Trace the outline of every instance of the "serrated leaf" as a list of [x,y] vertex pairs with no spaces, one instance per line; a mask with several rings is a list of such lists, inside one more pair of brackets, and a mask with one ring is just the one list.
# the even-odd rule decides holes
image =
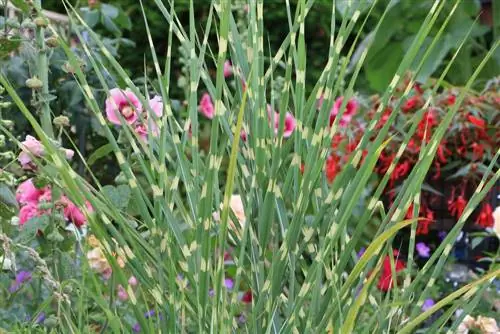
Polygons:
[[1,37],[0,40],[0,59],[5,58],[3,57],[8,57],[10,53],[14,51],[19,47],[21,43],[21,39],[15,39],[11,38]]
[[25,244],[35,238],[39,231],[44,232],[47,227],[49,226],[50,218],[48,215],[43,215],[45,216],[35,217],[26,222],[20,229],[20,233],[15,239],[16,243]]
[[127,207],[129,202],[131,193],[130,188],[126,185],[120,185],[116,187],[110,185],[104,186],[102,190],[106,197],[106,198],[110,200],[112,204],[118,208],[123,209]]

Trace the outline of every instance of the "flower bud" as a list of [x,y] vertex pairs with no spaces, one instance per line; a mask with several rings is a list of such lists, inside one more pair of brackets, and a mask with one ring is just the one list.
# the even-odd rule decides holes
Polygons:
[[9,129],[12,129],[14,126],[14,122],[11,120],[2,120],[2,125]]
[[45,40],[46,45],[51,48],[54,48],[58,46],[59,44],[58,38],[54,36],[51,36]]
[[126,184],[128,181],[127,177],[125,176],[123,172],[120,172],[115,179],[115,183],[120,184]]
[[34,19],[34,22],[37,27],[39,27],[43,28],[48,26],[48,22],[45,18],[41,17],[38,17]]
[[15,18],[8,18],[6,22],[6,26],[12,28],[16,29],[20,28],[20,25],[17,19]]
[[42,81],[36,77],[33,77],[26,80],[26,86],[32,89],[40,89],[43,85]]
[[62,115],[54,118],[53,123],[55,126],[62,127],[68,127],[70,126],[70,122],[68,117],[66,116],[62,116]]
[[34,22],[29,19],[26,19],[22,22],[21,27],[24,29],[36,29],[36,26]]
[[20,225],[19,224],[19,217],[15,216],[11,218],[11,225],[16,226]]
[[63,292],[67,294],[71,294],[73,290],[71,286],[70,285],[66,285],[65,287],[64,285]]

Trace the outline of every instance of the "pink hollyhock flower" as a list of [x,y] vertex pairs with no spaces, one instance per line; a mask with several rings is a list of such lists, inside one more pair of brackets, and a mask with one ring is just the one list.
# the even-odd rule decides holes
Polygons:
[[242,141],[246,142],[248,137],[247,133],[246,131],[242,129],[240,133],[240,137]]
[[37,204],[33,202],[30,202],[22,207],[19,213],[19,225],[23,225],[31,219],[33,218],[41,215],[41,213],[38,209]]
[[69,149],[64,149],[64,151],[66,159],[71,160],[73,157],[75,152],[73,150]]
[[40,158],[44,153],[44,148],[41,142],[34,137],[27,134],[25,141],[22,142],[22,151],[19,156],[18,159],[23,169],[31,170],[35,167],[32,161],[32,157]]
[[[289,112],[287,112],[285,116],[284,125],[283,138],[287,138],[291,136],[296,126],[296,121],[293,115]],[[278,134],[280,117],[279,113],[275,112],[274,113],[274,131],[276,136]],[[272,108],[271,110],[269,105],[268,108],[268,113],[269,117],[272,112]]]
[[208,93],[204,93],[201,98],[200,103],[198,107],[199,112],[200,112],[206,117],[209,119],[213,119],[215,112],[214,106],[211,99],[210,95]]
[[[350,122],[353,116],[356,112],[358,108],[359,104],[355,99],[350,99],[347,103],[345,109],[345,110],[340,121],[340,126],[344,127],[348,125]],[[340,110],[343,101],[343,97],[339,97],[335,102],[333,107],[330,113],[330,126],[332,125],[336,117]]]
[[[87,220],[84,214],[81,209],[72,202],[65,196],[61,196],[61,201],[64,206],[63,212],[65,219],[72,223],[77,227],[80,227],[86,224]],[[89,202],[86,202],[86,206],[88,211],[92,212],[93,209]]]
[[122,285],[118,285],[118,289],[117,296],[120,301],[124,302],[128,300],[129,299],[129,295],[128,294]]
[[135,128],[134,130],[140,138],[144,141],[146,141],[148,136],[149,125],[151,125],[151,133],[153,137],[157,137],[159,133],[158,128],[155,123],[151,120],[145,120],[145,123],[138,124]]
[[16,200],[21,204],[26,204],[32,202],[36,202],[38,201],[40,196],[43,194],[43,190],[39,189],[34,186],[33,181],[32,179],[28,179],[20,184],[17,189],[16,192]]
[[136,277],[135,276],[131,276],[128,281],[128,284],[132,286],[133,287],[137,286],[138,285],[138,281]]
[[138,118],[138,114],[142,112],[142,107],[138,98],[132,91],[128,90],[122,90],[118,88],[110,89],[110,96],[106,100],[105,104],[106,114],[109,121],[114,124],[121,125],[121,123],[118,114],[122,115],[127,123],[131,124],[135,123]]
[[224,76],[225,78],[230,77],[233,73],[232,65],[230,61],[228,60],[226,61],[225,61],[223,70]]
[[156,95],[151,99],[149,101],[149,105],[150,107],[157,117],[161,117],[163,114],[163,106],[162,99],[161,97]]
[[144,141],[148,140],[147,139],[148,134],[148,130],[146,124],[140,124],[136,126],[134,130],[139,137]]

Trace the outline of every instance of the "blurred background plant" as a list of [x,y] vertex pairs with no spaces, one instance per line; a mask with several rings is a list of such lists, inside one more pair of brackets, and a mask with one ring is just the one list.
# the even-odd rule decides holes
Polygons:
[[[80,16],[50,21],[28,2],[14,1],[19,10],[2,22],[2,83],[9,92],[1,91],[2,167],[0,178],[2,263],[0,324],[12,330],[43,330],[59,327],[83,332],[178,330],[236,329],[254,331],[328,330],[361,327],[370,332],[383,328],[428,331],[438,328],[494,329],[498,286],[489,283],[497,276],[498,243],[494,233],[494,215],[484,205],[495,196],[494,182],[498,179],[498,78],[498,61],[498,23],[489,19],[491,1],[441,2],[434,24],[429,23],[432,2],[391,1],[372,2],[354,1],[360,16],[340,0],[333,26],[329,15],[331,2],[318,0],[307,14],[302,35],[296,35],[307,2],[290,0],[290,6],[268,1],[259,10],[255,2],[231,1],[231,8],[211,6],[209,2],[176,1],[173,9],[162,7],[163,1],[104,1],[72,2]],[[431,241],[419,239],[430,222],[428,193],[445,198],[454,224],[439,230]],[[430,181],[436,175],[470,182],[466,202],[457,203],[458,190],[443,197]],[[460,253],[493,236],[495,244],[468,264]],[[44,0],[42,8],[64,13],[63,2]],[[249,15],[255,21],[264,12],[263,30],[247,23]],[[469,235],[461,231],[472,221],[482,228]],[[237,33],[228,31],[230,14],[234,16]],[[401,221],[406,217],[425,216],[423,221]],[[231,36],[228,54],[220,46]],[[298,36],[296,44],[281,44],[292,36]],[[51,123],[42,122],[48,107]],[[41,65],[40,54],[47,56],[47,65]],[[329,43],[334,32],[336,45]],[[481,212],[470,216],[476,206]]]

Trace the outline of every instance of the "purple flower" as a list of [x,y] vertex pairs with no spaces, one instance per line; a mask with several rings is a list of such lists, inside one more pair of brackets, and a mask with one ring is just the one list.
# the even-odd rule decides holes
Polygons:
[[32,276],[30,272],[26,271],[20,271],[16,276],[15,281],[14,281],[9,289],[10,292],[13,293],[19,290],[22,284],[23,284],[31,280]]
[[151,310],[147,312],[144,315],[145,318],[147,319],[151,317],[155,316],[155,311],[153,310]]
[[213,297],[215,295],[215,291],[212,289],[210,289],[208,293],[209,297]]
[[416,244],[416,250],[419,256],[423,258],[429,258],[430,256],[430,249],[424,242],[420,242]]
[[357,254],[357,257],[360,258],[362,257],[366,249],[364,248],[366,247],[362,247]]
[[46,318],[46,314],[43,312],[41,312],[36,319],[35,323],[38,324],[39,324],[43,323]]
[[444,240],[447,235],[447,232],[445,231],[441,231],[438,233],[438,237],[442,240]]
[[242,324],[246,322],[246,318],[244,314],[241,314],[238,318],[238,320],[237,318],[238,323]]
[[132,329],[135,333],[139,333],[141,329],[140,325],[141,324],[137,323],[132,327]]
[[422,311],[424,311],[424,312],[428,310],[435,305],[435,303],[432,298],[431,300],[430,298],[425,300],[422,306]]
[[228,278],[227,277],[224,281],[224,284],[227,289],[230,290],[234,287],[234,281],[232,279]]

